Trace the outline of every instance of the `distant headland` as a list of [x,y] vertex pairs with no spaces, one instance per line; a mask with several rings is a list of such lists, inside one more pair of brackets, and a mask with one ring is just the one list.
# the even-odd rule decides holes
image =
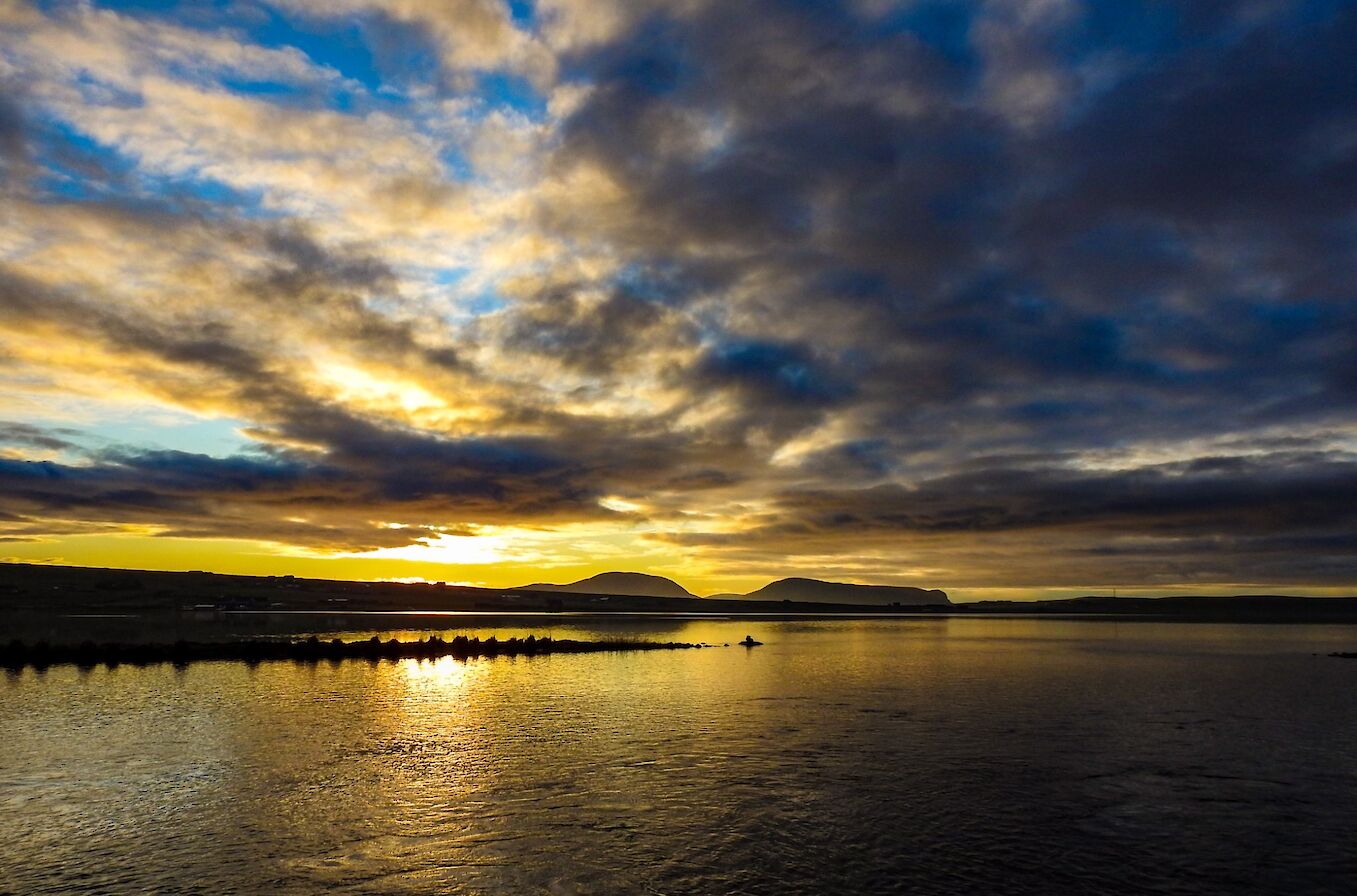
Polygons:
[[749,600],[784,600],[857,605],[868,604],[911,606],[946,606],[951,604],[947,593],[939,589],[926,589],[902,586],[879,586],[832,582],[803,578],[784,578],[744,596]]

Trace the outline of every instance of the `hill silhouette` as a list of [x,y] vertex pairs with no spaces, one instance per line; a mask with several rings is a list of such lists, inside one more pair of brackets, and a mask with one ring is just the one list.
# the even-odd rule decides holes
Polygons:
[[520,590],[543,591],[560,591],[587,594],[659,597],[695,597],[691,593],[672,580],[659,576],[633,572],[614,572],[601,573],[582,580],[562,585],[541,583],[525,586]]
[[751,600],[780,600],[861,605],[950,605],[950,600],[943,590],[901,586],[878,586],[831,582],[805,578],[792,577],[778,580],[741,597]]
[[[712,595],[710,599],[731,600],[787,601],[865,606],[877,605],[926,606],[951,605],[946,591],[903,586],[875,586],[823,581],[809,578],[792,577],[778,580],[747,594],[727,593]],[[645,597],[694,597],[691,593],[672,580],[660,576],[631,572],[607,572],[564,585],[538,584],[524,586],[519,590],[538,591],[555,591],[585,594]]]

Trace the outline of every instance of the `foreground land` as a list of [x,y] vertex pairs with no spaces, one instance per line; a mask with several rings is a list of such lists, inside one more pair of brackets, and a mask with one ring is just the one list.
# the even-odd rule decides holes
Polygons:
[[638,612],[719,614],[723,616],[880,614],[921,615],[1044,615],[1148,618],[1194,621],[1357,623],[1357,597],[1301,597],[1278,595],[1135,597],[1086,597],[1028,602],[996,601],[930,606],[913,605],[820,603],[805,601],[658,597],[509,589],[488,589],[438,584],[414,584],[224,575],[202,572],[134,571],[0,563],[0,632],[6,614],[43,615],[94,614],[211,615],[238,612],[311,612],[433,611],[634,613]]

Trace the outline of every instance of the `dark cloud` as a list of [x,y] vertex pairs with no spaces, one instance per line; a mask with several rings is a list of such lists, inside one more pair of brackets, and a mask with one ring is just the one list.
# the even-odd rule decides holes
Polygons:
[[66,428],[50,429],[13,421],[0,421],[0,444],[4,444],[33,447],[53,451],[59,451],[75,447],[69,438],[78,434],[75,430]]
[[[1345,61],[1357,48],[1351,10],[1250,20],[1244,8],[1222,3],[1212,14],[1137,17],[1136,26],[1102,6],[1078,11],[1039,41],[1071,91],[1045,126],[1019,133],[1001,115],[982,112],[986,60],[981,52],[957,52],[957,38],[985,27],[983,8],[954,8],[966,23],[943,29],[926,17],[903,17],[888,28],[843,6],[715,4],[637,32],[573,64],[601,87],[567,124],[557,166],[596,165],[624,183],[644,217],[592,221],[610,242],[629,247],[638,259],[677,266],[710,294],[713,281],[728,287],[712,318],[763,334],[759,340],[854,351],[862,357],[859,388],[836,390],[834,403],[874,405],[879,426],[910,427],[928,409],[969,430],[985,452],[1000,428],[1012,439],[1070,438],[1056,411],[1077,401],[1114,410],[1085,421],[1092,441],[1145,438],[1147,429],[1169,438],[1249,426],[1248,413],[1298,391],[1313,391],[1308,416],[1332,416],[1342,399],[1329,385],[1350,344],[1326,304],[1348,299],[1357,262],[1346,203],[1355,169],[1352,130],[1357,78]],[[746,390],[754,414],[776,390]],[[555,218],[547,225],[580,227],[580,218]],[[1103,83],[1092,78],[1094,61],[1109,68]],[[722,365],[710,356],[697,362],[706,374]]]
[[561,286],[541,291],[517,303],[497,322],[492,338],[509,353],[537,355],[582,373],[604,377],[616,371],[624,372],[637,365],[638,354],[671,349],[693,339],[692,327],[659,302],[647,300],[624,288],[615,289],[600,297],[585,296],[579,286]]
[[821,405],[843,400],[853,393],[853,385],[829,371],[829,365],[816,358],[808,345],[754,341],[742,341],[718,346],[704,354],[697,367],[697,382],[699,387],[728,389],[745,393],[751,400],[766,404]]
[[1250,30],[1236,40],[1210,40],[1164,57],[1127,78],[1093,104],[1070,131],[1049,141],[1073,180],[1068,195],[1054,204],[1062,213],[1075,212],[1065,223],[1087,226],[1089,218],[1123,214],[1176,221],[1184,225],[1239,224],[1290,240],[1311,238],[1347,211],[1342,197],[1352,190],[1357,173],[1357,150],[1350,137],[1352,104],[1357,95],[1357,75],[1347,63],[1357,42],[1357,14],[1350,8],[1333,8],[1328,15],[1295,14]]
[[0,175],[7,177],[13,169],[25,166],[29,160],[29,152],[25,117],[22,109],[14,98],[13,84],[6,82],[0,82],[0,142]]
[[[454,442],[394,433],[382,435],[353,424],[345,429],[354,435],[321,454],[283,452],[222,458],[178,451],[106,450],[80,464],[0,459],[0,508],[12,520],[65,520],[86,530],[104,523],[152,525],[165,535],[264,538],[331,549],[359,550],[409,543],[438,531],[466,532],[459,520],[503,521],[588,515],[596,497],[534,446],[481,440]],[[429,521],[430,525],[386,526],[408,514]],[[5,526],[7,532],[52,532],[36,526]]]
[[982,532],[1062,527],[1149,534],[1258,533],[1344,529],[1357,535],[1357,507],[1350,499],[1357,491],[1357,460],[1320,454],[1276,454],[1259,458],[1244,456],[1204,457],[1184,462],[1104,472],[1067,466],[995,467],[956,473],[909,486],[887,485],[852,491],[801,491],[784,494],[778,506],[796,520],[788,526],[846,532],[856,529],[893,529],[903,532]]
[[706,468],[680,472],[664,481],[662,485],[665,489],[684,493],[708,489],[720,488],[739,484],[745,478],[728,471],[714,468]]

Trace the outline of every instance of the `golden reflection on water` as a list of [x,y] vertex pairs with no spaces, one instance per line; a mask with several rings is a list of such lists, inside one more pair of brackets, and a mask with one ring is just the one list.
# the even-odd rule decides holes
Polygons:
[[399,662],[398,668],[410,693],[425,695],[453,696],[473,689],[477,682],[484,678],[490,666],[482,661],[468,661],[449,656],[433,659],[404,659]]

